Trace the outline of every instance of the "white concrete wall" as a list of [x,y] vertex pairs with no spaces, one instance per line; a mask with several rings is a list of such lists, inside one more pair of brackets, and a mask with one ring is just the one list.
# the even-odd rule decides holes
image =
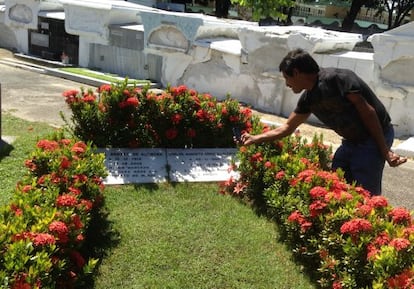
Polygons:
[[[228,94],[240,101],[245,102],[260,110],[284,116],[288,116],[295,107],[299,96],[294,94],[285,85],[284,80],[278,70],[279,63],[289,50],[298,47],[306,48],[312,54],[321,66],[345,68],[353,70],[363,78],[379,97],[389,111],[398,136],[409,136],[414,134],[413,106],[414,102],[414,35],[409,34],[414,32],[414,22],[396,30],[372,37],[375,53],[357,52],[351,51],[358,40],[358,35],[328,31],[316,28],[300,27],[267,27],[237,26],[237,39],[214,37],[204,39],[196,38],[190,50],[186,52],[158,49],[156,53],[163,56],[163,68],[162,82],[163,86],[184,84],[201,92],[207,92],[220,98]],[[147,43],[148,52],[154,52]],[[310,120],[316,121],[316,117]]]

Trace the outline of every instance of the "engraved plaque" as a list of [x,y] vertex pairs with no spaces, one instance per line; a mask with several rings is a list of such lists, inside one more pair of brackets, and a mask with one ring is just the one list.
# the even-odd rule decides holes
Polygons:
[[104,181],[105,184],[117,184],[140,183],[148,183],[167,182],[166,157],[164,149],[99,149],[99,152],[105,153],[105,165],[108,171],[108,175]]
[[228,180],[232,174],[229,170],[232,158],[235,154],[237,150],[233,148],[218,148],[216,149],[167,149],[167,161],[170,167],[170,180],[173,182],[182,182],[186,181],[191,182],[199,182],[222,181]]

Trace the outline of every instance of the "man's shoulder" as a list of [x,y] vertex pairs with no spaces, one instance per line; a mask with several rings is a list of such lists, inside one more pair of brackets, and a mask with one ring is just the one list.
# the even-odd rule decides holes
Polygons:
[[321,67],[320,70],[319,74],[327,78],[332,77],[334,77],[344,75],[348,76],[351,75],[355,75],[355,74],[352,70],[344,68],[332,67]]
[[349,83],[358,82],[358,76],[352,70],[343,68],[329,67],[324,67],[326,68],[321,68],[319,74],[319,80],[321,84],[325,83],[327,85],[332,85],[340,83]]

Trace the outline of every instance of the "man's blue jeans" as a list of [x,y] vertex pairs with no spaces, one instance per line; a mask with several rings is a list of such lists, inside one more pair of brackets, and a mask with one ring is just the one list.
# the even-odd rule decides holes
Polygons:
[[[370,138],[360,143],[356,144],[346,140],[343,140],[341,145],[335,152],[332,165],[333,170],[340,168],[344,171],[347,182],[351,184],[355,182],[359,186],[361,186],[373,195],[381,195],[382,185],[382,176],[385,163],[385,160],[381,154],[376,143],[372,138]],[[391,148],[394,138],[394,130],[391,125],[384,134],[385,139],[388,147]]]

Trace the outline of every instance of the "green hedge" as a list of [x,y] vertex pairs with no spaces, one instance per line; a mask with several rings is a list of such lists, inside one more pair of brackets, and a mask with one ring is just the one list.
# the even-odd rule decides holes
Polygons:
[[[277,142],[240,148],[233,167],[240,175],[240,179],[231,179],[222,185],[222,193],[234,195],[245,199],[275,220],[284,234],[284,239],[296,256],[309,270],[310,274],[322,288],[376,288],[414,288],[414,230],[412,214],[405,208],[394,208],[389,204],[387,199],[381,196],[370,197],[369,193],[361,187],[346,183],[342,171],[330,172],[331,149],[324,145],[322,137],[315,137],[311,143],[299,136],[292,136]],[[259,125],[253,128],[253,133],[258,133],[269,128]]]
[[106,174],[106,170],[104,166],[104,156],[93,152],[90,146],[83,142],[66,139],[59,133],[52,137],[39,141],[30,156],[25,162],[28,172],[18,183],[9,204],[0,209],[0,288],[70,288],[86,279],[88,275],[92,273],[97,261],[83,253],[83,248],[86,243],[86,233],[93,217],[98,214],[104,201],[103,196],[104,185],[102,181]]

